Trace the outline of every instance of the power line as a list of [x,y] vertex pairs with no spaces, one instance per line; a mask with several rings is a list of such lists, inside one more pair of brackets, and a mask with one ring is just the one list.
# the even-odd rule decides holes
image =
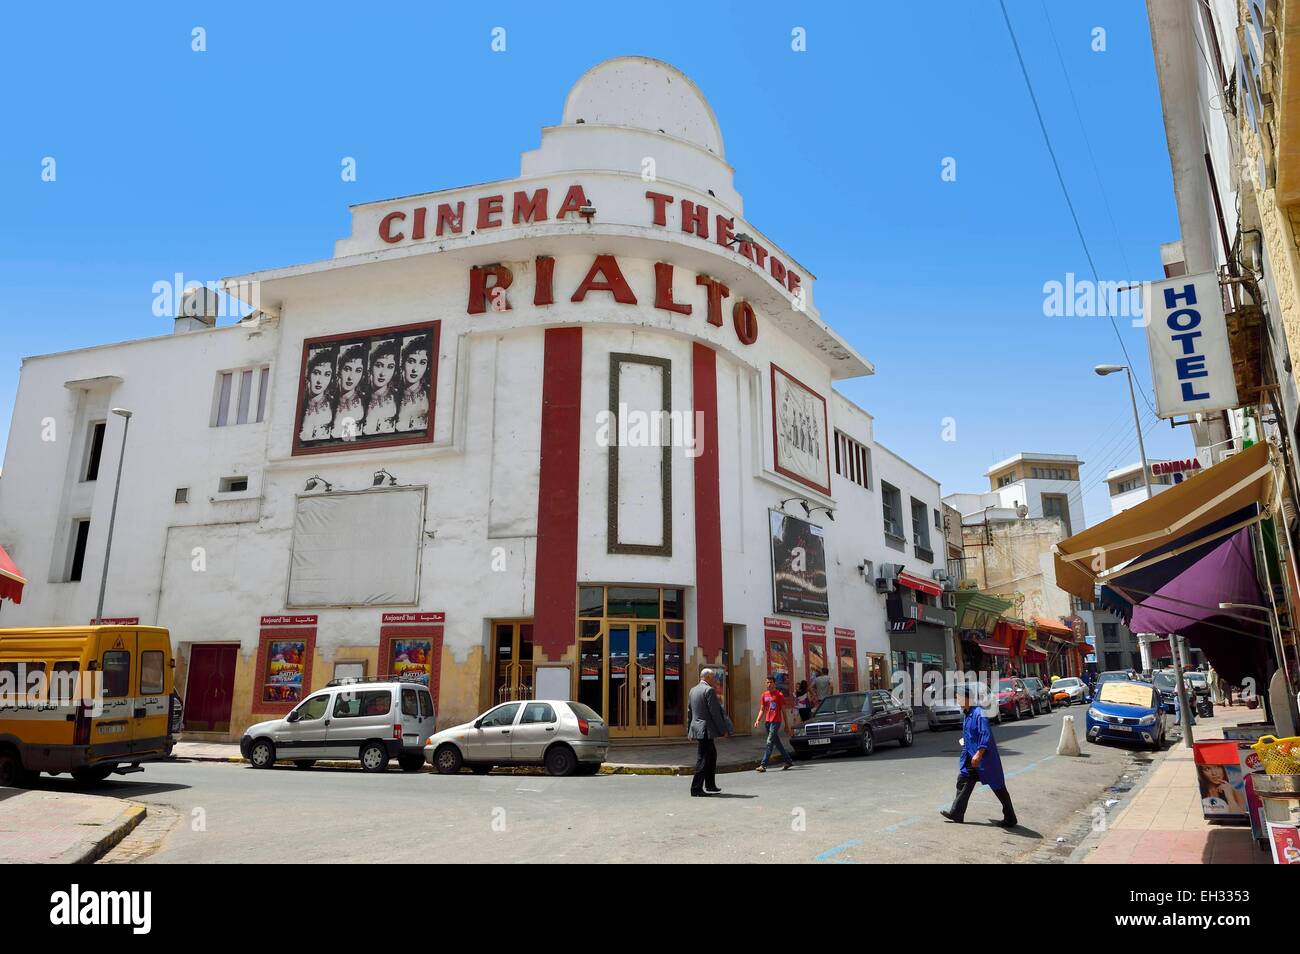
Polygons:
[[[1053,146],[1017,39],[1006,8],[1005,0],[999,0],[1001,10],[1031,101],[1043,138],[1080,242],[1097,286],[1100,290],[1101,284],[1098,270],[1087,242],[1076,210],[1072,200]],[[1129,367],[1133,370],[1133,362],[1112,315],[1106,314]],[[1143,388],[1137,388],[1148,408],[1154,409]]]

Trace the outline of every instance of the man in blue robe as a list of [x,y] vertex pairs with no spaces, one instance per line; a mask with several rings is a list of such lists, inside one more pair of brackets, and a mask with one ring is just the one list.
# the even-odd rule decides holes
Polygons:
[[998,751],[989,723],[970,686],[958,691],[958,699],[965,714],[963,725],[962,750],[958,760],[960,765],[955,797],[950,810],[941,810],[941,814],[951,822],[963,823],[969,799],[980,781],[990,788],[1001,804],[1004,816],[997,824],[1007,829],[1017,826],[1017,818],[1008,792]]

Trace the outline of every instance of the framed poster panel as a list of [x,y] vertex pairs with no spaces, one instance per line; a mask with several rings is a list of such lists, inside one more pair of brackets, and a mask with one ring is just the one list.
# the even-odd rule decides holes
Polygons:
[[792,684],[792,668],[791,635],[789,631],[765,630],[764,638],[767,662],[767,673],[776,680],[777,688],[784,693],[790,693]]
[[824,628],[819,626],[812,628],[809,624],[805,624],[802,630],[802,638],[804,657],[804,678],[811,682],[825,667],[829,672],[831,668],[827,659],[827,643]]
[[[839,692],[856,692],[859,686],[856,639],[836,635],[835,646],[839,688]],[[871,688],[889,688],[887,681],[883,686],[872,685]],[[873,670],[871,681],[875,682],[879,678]],[[883,657],[879,657],[878,662],[883,670]]]
[[828,619],[829,613],[826,557],[823,531],[821,527],[778,510],[769,510],[773,585],[773,610],[776,614]]
[[826,495],[830,494],[830,456],[826,399],[776,365],[771,364],[771,389],[774,469],[779,473]]
[[292,454],[300,455],[428,442],[433,440],[440,331],[440,321],[427,322],[305,339],[303,343]]
[[436,705],[439,701],[440,666],[442,653],[445,615],[441,613],[385,613],[381,618],[378,676],[425,686],[429,689]]
[[317,631],[317,617],[313,615],[262,616],[255,675],[255,683],[251,711],[256,714],[285,715],[312,690],[312,669]]

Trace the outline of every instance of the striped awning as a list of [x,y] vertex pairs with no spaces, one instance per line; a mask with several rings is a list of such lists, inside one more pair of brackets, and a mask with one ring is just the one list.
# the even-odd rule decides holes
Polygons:
[[27,582],[12,559],[2,547],[0,547],[0,599],[9,599],[16,603],[21,603],[22,592]]

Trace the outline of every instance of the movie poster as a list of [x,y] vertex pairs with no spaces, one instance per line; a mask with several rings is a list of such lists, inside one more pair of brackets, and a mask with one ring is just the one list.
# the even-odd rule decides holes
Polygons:
[[780,473],[824,493],[830,493],[829,446],[826,403],[824,398],[773,364],[771,381],[775,469]]
[[305,340],[297,411],[294,454],[432,440],[439,325],[435,322],[342,336]]
[[829,618],[827,574],[823,529],[807,521],[773,509],[770,513],[774,614],[791,615],[824,619]]
[[297,702],[301,697],[306,654],[306,642],[302,640],[274,640],[269,643],[267,656],[268,666],[263,698],[263,702]]
[[400,681],[417,683],[426,687],[430,687],[434,649],[433,640],[426,638],[394,638],[391,644],[388,674]]

